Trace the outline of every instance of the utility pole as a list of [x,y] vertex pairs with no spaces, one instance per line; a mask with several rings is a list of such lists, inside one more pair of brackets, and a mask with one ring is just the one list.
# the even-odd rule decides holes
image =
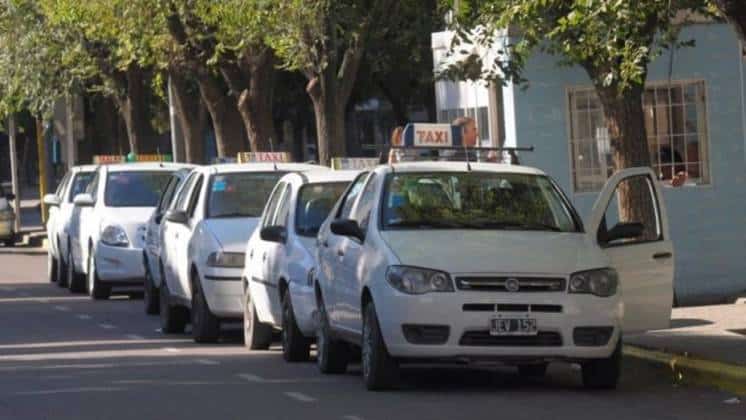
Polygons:
[[39,182],[39,188],[42,224],[45,224],[47,219],[47,207],[43,200],[43,199],[47,192],[47,179],[46,162],[47,162],[43,123],[41,115],[39,115],[36,120],[38,162]]
[[21,226],[21,209],[20,205],[21,199],[21,194],[19,186],[18,173],[18,165],[16,147],[16,136],[15,117],[12,113],[8,120],[9,149],[11,172],[12,192],[15,196],[14,201],[15,224],[14,229],[16,233],[20,232]]
[[68,170],[75,166],[77,154],[77,146],[74,133],[74,102],[73,104],[74,97],[68,93],[65,100],[66,106],[66,141],[67,144],[64,150],[66,151],[65,162]]

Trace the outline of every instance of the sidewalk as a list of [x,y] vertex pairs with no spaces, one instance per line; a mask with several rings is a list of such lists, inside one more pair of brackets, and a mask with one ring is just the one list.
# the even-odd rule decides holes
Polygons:
[[677,381],[688,381],[718,387],[742,395],[746,395],[746,305],[741,301],[737,304],[673,309],[671,329],[649,332],[645,334],[625,337],[625,356],[643,359],[670,367]]

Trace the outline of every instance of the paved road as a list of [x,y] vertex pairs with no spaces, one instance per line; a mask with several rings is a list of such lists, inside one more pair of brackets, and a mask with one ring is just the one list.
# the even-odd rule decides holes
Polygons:
[[269,351],[248,353],[242,346],[238,328],[217,345],[196,345],[186,336],[165,336],[158,332],[158,319],[142,314],[142,301],[124,297],[105,302],[93,302],[84,297],[70,294],[44,281],[46,257],[0,255],[0,420],[9,419],[295,419],[490,419],[509,416],[513,419],[571,418],[660,419],[746,419],[746,404],[731,404],[731,395],[714,390],[674,385],[667,374],[642,363],[628,361],[620,389],[614,392],[587,392],[580,387],[578,372],[570,367],[552,365],[548,378],[538,381],[522,380],[512,369],[426,368],[406,369],[400,391],[370,394],[363,389],[357,365],[348,374],[334,377],[319,375],[313,363],[285,364],[277,347]]

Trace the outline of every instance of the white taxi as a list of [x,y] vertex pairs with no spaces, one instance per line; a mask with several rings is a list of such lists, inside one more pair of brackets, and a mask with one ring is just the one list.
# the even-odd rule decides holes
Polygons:
[[142,286],[145,273],[143,251],[145,244],[145,224],[152,213],[171,174],[183,166],[169,163],[129,163],[105,165],[99,167],[85,192],[75,196],[73,201],[75,206],[69,227],[70,247],[69,280],[74,291],[85,284],[92,299],[108,299],[113,287]]
[[271,191],[279,179],[288,172],[297,172],[321,168],[315,165],[282,163],[252,163],[248,164],[221,164],[194,169],[179,192],[161,227],[163,239],[161,254],[162,278],[160,293],[160,308],[161,326],[164,333],[181,333],[191,320],[193,338],[198,342],[213,342],[219,339],[221,321],[242,320],[242,300],[241,273],[244,266],[246,244],[256,225]]
[[321,225],[340,196],[360,171],[313,171],[285,175],[277,184],[263,212],[259,226],[252,235],[246,249],[247,258],[243,275],[245,344],[251,349],[265,349],[269,347],[273,329],[282,329],[283,357],[288,361],[308,361],[311,341],[315,336],[315,323],[313,317],[316,308],[312,283],[316,252],[316,236]]
[[56,282],[61,287],[70,286],[67,277],[68,271],[67,266],[69,259],[70,251],[69,228],[75,207],[73,201],[75,196],[85,191],[97,168],[94,164],[72,167],[63,178],[54,194],[49,194],[44,197],[44,201],[49,207],[49,213],[46,225],[48,244],[48,277],[51,282]]
[[[581,364],[583,384],[590,388],[615,388],[620,374],[622,333],[667,328],[670,321],[674,259],[665,209],[654,173],[647,168],[620,171],[609,179],[585,225],[555,182],[540,170],[527,167],[486,163],[440,162],[412,162],[380,167],[355,181],[320,230],[315,290],[319,311],[318,366],[325,374],[345,371],[351,347],[361,347],[363,380],[370,390],[394,386],[401,362],[451,360],[468,362],[499,361],[518,366],[521,375],[543,376],[548,362],[563,361]],[[617,189],[638,190],[632,211],[620,211]]]

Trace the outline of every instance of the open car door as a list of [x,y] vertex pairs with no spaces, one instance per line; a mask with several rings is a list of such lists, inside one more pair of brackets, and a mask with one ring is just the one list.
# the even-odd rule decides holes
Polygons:
[[668,220],[659,185],[651,168],[632,168],[617,172],[608,180],[593,208],[587,232],[610,257],[613,268],[617,269],[624,307],[623,330],[626,334],[669,328],[673,298],[674,253],[669,231]]

